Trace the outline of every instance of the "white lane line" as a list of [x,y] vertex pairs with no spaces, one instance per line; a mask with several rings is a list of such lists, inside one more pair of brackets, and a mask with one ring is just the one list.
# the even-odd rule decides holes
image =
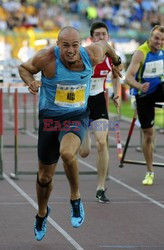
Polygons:
[[[48,220],[51,225],[60,233],[63,235],[66,240],[68,240],[73,247],[78,250],[84,250],[68,233],[64,230],[50,217],[48,217]],[[23,197],[37,210],[38,207],[37,206],[36,202],[27,194],[12,180],[5,174],[3,174],[4,177],[7,182]]]
[[[162,208],[164,208],[164,205],[157,201],[146,195],[134,188],[115,178],[116,177],[109,176],[111,180],[112,180],[117,183],[123,186],[128,189],[137,194],[145,199],[149,200],[149,201],[158,206]],[[79,162],[91,169],[96,171],[96,168],[91,165],[80,159],[78,159]]]
[[159,246],[153,245],[113,245],[101,246],[100,244],[99,248],[106,248],[117,249],[115,250],[121,249],[125,250],[126,249],[131,249],[129,250],[134,249],[143,249],[147,248],[154,249],[158,250],[156,249],[160,249],[162,250],[164,246],[161,246],[157,245]]
[[149,200],[149,201],[158,206],[162,208],[164,208],[164,205],[148,196],[139,191],[132,187],[113,177],[111,175],[111,179],[117,183],[123,186],[128,189],[137,194],[145,199]]
[[155,156],[161,159],[164,159],[164,156],[162,156],[158,154],[154,153],[154,157]]
[[39,137],[28,130],[26,130],[26,134],[27,134],[32,137],[36,139],[37,141],[38,138]]
[[[150,202],[148,201],[142,202],[144,201],[116,201],[112,200],[112,204],[127,204],[125,205],[129,204],[127,205],[133,204],[131,205],[136,204],[150,204]],[[0,205],[8,206],[9,205],[17,206],[18,204],[18,206],[23,205],[30,205],[29,202],[0,202]],[[56,201],[54,202],[49,202],[49,205],[53,205],[54,204],[56,205],[59,204],[57,205],[61,204],[59,205],[63,204],[67,204],[67,202],[60,201],[56,202]],[[85,204],[95,204],[95,201],[85,201]],[[160,201],[160,202],[164,202],[164,201]],[[82,197],[85,198],[86,200],[86,197]]]

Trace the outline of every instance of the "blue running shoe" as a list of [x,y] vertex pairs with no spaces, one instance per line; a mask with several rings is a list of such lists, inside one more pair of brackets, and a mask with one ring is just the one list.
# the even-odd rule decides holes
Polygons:
[[84,208],[82,203],[81,200],[82,199],[76,199],[78,200],[73,200],[69,201],[71,202],[71,223],[74,228],[78,228],[79,227],[83,224],[85,216]]
[[35,216],[36,220],[34,224],[34,232],[36,240],[41,241],[45,235],[47,230],[47,226],[46,224],[48,216],[51,210],[50,207],[47,207],[47,212],[45,216],[46,217],[42,217],[44,218],[38,216],[38,215]]

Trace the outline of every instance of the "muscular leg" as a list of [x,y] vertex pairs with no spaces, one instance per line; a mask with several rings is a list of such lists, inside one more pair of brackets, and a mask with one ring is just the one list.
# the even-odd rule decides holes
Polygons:
[[53,186],[53,182],[52,180],[55,172],[56,166],[58,164],[45,165],[40,162],[39,163],[39,169],[37,179],[36,188],[38,204],[38,214],[40,217],[44,217],[45,216],[47,212],[47,208],[48,202]]
[[78,169],[78,165],[76,157],[76,155],[79,149],[81,141],[80,141],[79,137],[72,133],[65,134],[61,141],[60,148],[60,154],[63,161],[63,163],[66,175],[70,185],[70,198],[71,200],[75,200],[80,198],[79,186]]
[[98,180],[97,189],[105,189],[105,182],[108,169],[109,160],[109,156],[107,143],[108,127],[103,125],[109,122],[107,121],[109,120],[103,119],[96,120],[100,122],[101,122],[102,131],[98,131],[98,129],[96,129],[96,126],[92,126],[94,127],[94,133],[96,141],[97,153],[98,151],[97,158],[97,164],[98,176]]
[[80,147],[79,152],[80,156],[84,158],[88,156],[90,154],[91,148],[91,140],[89,131],[88,129],[85,137]]
[[144,134],[143,143],[143,151],[144,155],[147,165],[147,171],[149,172],[153,172],[153,168],[152,164],[153,162],[153,158],[154,142],[154,128],[149,128],[147,129],[143,129],[143,136]]

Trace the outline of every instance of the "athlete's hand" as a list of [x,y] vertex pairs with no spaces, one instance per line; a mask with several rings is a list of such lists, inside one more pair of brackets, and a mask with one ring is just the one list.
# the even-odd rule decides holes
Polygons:
[[141,83],[140,90],[145,93],[145,91],[146,93],[149,88],[150,84],[149,82],[148,82],[146,82],[142,84]]
[[35,80],[31,82],[28,88],[29,92],[35,95],[37,94],[38,90],[41,85],[41,82],[36,80]]
[[112,65],[112,70],[113,78],[121,77],[122,79],[122,75],[121,72],[123,69],[123,65],[121,64],[117,66]]

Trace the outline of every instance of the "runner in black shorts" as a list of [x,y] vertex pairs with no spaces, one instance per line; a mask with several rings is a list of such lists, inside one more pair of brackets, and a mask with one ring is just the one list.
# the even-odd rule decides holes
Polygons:
[[163,102],[164,100],[164,82],[160,84],[154,92],[148,95],[141,97],[143,96],[136,96],[137,110],[139,118],[141,124],[141,128],[146,129],[146,128],[150,128],[154,126],[155,112],[155,103],[158,102]]
[[153,158],[154,138],[154,130],[155,102],[164,102],[164,39],[164,26],[157,25],[152,28],[149,40],[140,46],[135,52],[133,56],[129,67],[127,71],[127,75],[125,81],[127,83],[132,87],[131,94],[136,96],[137,111],[139,119],[143,133],[143,151],[147,166],[147,171],[144,179],[142,182],[143,185],[152,185],[154,180]]
[[[38,150],[38,155],[39,161],[43,164],[48,164],[46,165],[57,163],[60,155],[59,149],[60,147],[60,143],[62,139],[66,134],[71,132],[79,137],[81,142],[83,141],[86,131],[87,128],[89,123],[88,110],[82,114],[75,117],[71,117],[70,115],[68,119],[67,120],[66,115],[64,119],[59,117],[47,117],[49,118],[44,117],[40,117],[39,119],[39,123]],[[53,140],[51,139],[54,138]]]
[[107,119],[107,120],[109,119],[107,107],[106,105],[105,94],[104,92],[103,92],[99,94],[94,96],[90,96],[88,102],[88,107],[90,111],[89,117],[90,119],[90,121],[94,121],[102,118],[103,119]]
[[[94,66],[102,61],[106,55],[110,55],[114,61],[115,67],[115,71],[120,77],[120,70],[118,66],[120,62],[119,58],[112,47],[108,43],[104,41],[84,47],[81,46],[81,37],[79,31],[75,28],[68,26],[61,29],[58,35],[57,45],[49,46],[39,51],[31,58],[27,62],[23,63],[19,66],[19,74],[28,87],[29,92],[36,95],[40,87],[39,104],[40,128],[39,127],[38,152],[39,159],[38,164],[38,172],[36,182],[36,189],[38,206],[38,210],[34,224],[34,233],[36,240],[41,241],[46,233],[47,228],[46,224],[48,216],[50,212],[50,208],[48,204],[53,187],[53,181],[58,159],[60,154],[67,179],[69,184],[70,194],[70,222],[73,227],[77,228],[81,226],[85,219],[85,214],[80,192],[79,187],[78,165],[77,156],[89,120],[87,108],[87,103],[89,95],[91,78]],[[38,72],[42,73],[40,81],[35,80],[35,76]],[[61,127],[62,131],[48,131],[52,129],[58,130],[58,127]],[[80,117],[83,113],[85,117]]]
[[[114,72],[112,61],[110,57],[106,57],[104,61],[100,64],[96,65],[93,76],[92,77],[90,95],[88,101],[88,107],[90,111],[90,116],[89,114],[91,128],[93,129],[96,142],[97,152],[97,161],[98,179],[96,195],[97,201],[105,203],[110,201],[106,196],[105,192],[106,188],[105,187],[105,183],[109,167],[109,155],[107,141],[109,121],[108,112],[106,102],[105,93],[106,89],[105,85],[107,76],[110,71],[112,76],[112,80],[114,91],[114,104],[118,109],[120,104],[119,94],[120,86],[120,82],[119,77],[114,78],[112,73]],[[108,41],[109,38],[108,29],[105,23],[97,21],[92,24],[90,31],[91,39],[94,42],[92,43],[103,40]],[[89,132],[90,128],[89,128],[86,136],[84,142],[83,142],[79,152],[82,157],[86,157],[89,155],[91,148],[91,141]]]

